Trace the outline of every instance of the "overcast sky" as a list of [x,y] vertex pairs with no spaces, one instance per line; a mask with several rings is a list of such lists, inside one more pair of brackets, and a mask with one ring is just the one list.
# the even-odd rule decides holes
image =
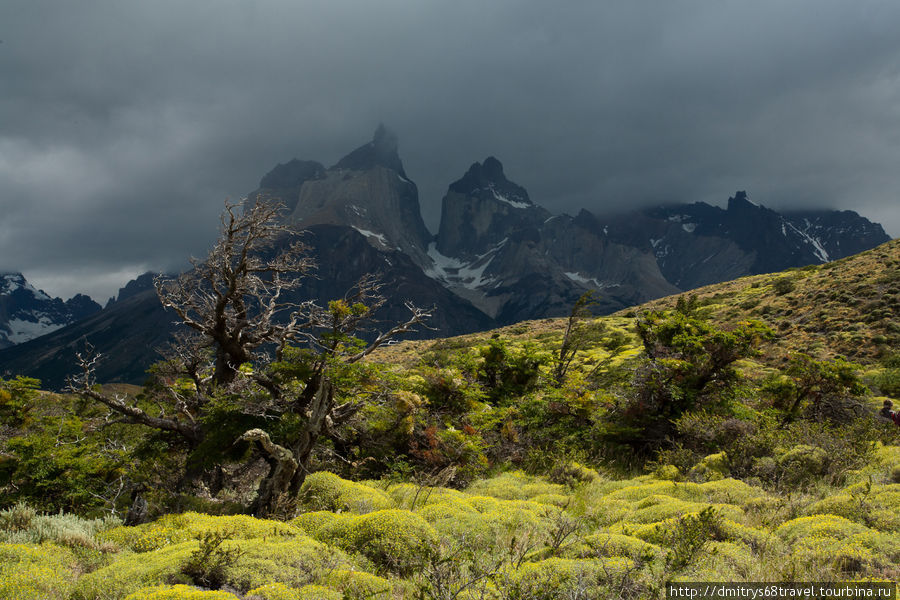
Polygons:
[[738,189],[747,190],[752,200],[773,208],[816,207],[852,209],[883,224],[892,237],[900,233],[900,4],[894,0],[616,1],[471,0],[238,1],[2,0],[0,16],[0,270],[18,271],[53,296],[87,292],[102,302],[140,271],[181,268],[187,255],[204,255],[214,236],[223,200],[245,196],[274,165],[296,157],[330,164],[369,139],[380,121],[397,133],[407,174],[418,184],[425,221],[436,232],[441,196],[472,162],[495,154],[511,179],[527,188],[533,200],[554,212],[607,211],[663,202],[723,202]]

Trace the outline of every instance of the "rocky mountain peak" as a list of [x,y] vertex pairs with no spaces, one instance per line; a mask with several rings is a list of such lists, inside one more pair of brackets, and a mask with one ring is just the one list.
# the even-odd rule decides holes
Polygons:
[[534,237],[537,227],[551,216],[548,211],[532,203],[526,190],[521,186],[509,180],[504,173],[502,163],[491,155],[481,163],[474,162],[462,177],[450,185],[442,203],[442,213],[436,248],[439,255],[469,260],[490,251],[508,239],[521,237],[523,230],[530,230],[526,237]]
[[100,310],[100,306],[88,297],[80,294],[65,302],[58,298],[52,298],[44,292],[33,287],[21,273],[1,273],[0,278],[0,349],[31,340],[72,323]]
[[380,123],[371,141],[345,155],[332,169],[347,169],[357,171],[367,170],[379,166],[387,168],[394,171],[405,178],[406,176],[398,150],[398,139],[396,135]]
[[737,212],[751,210],[759,211],[760,209],[767,210],[749,199],[749,197],[746,191],[737,191],[733,197],[729,197],[727,205],[727,212]]
[[504,172],[502,163],[493,156],[489,156],[481,163],[476,162],[472,164],[462,178],[449,185],[449,192],[505,203],[516,208],[527,208],[533,205],[526,190],[522,187],[508,180]]

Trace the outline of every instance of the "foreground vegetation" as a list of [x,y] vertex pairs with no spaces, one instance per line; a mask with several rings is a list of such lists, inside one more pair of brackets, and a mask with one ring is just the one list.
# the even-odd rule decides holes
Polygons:
[[168,515],[145,525],[124,528],[115,519],[85,520],[66,515],[37,516],[22,504],[0,513],[0,597],[9,598],[107,599],[225,598],[297,599],[430,598],[563,599],[661,597],[667,581],[831,581],[845,578],[890,581],[900,580],[900,483],[887,482],[887,465],[900,463],[899,448],[878,447],[876,464],[854,475],[862,481],[840,488],[819,488],[800,494],[774,494],[729,477],[701,483],[659,478],[678,476],[673,468],[630,479],[610,480],[581,465],[569,464],[564,485],[514,471],[476,482],[464,490],[379,481],[351,482],[325,471],[309,476],[302,491],[303,513],[288,522],[190,512]]
[[[0,597],[69,599],[264,598],[389,598],[515,600],[663,597],[667,581],[900,581],[900,429],[875,414],[884,399],[900,395],[899,322],[894,313],[900,262],[900,244],[893,242],[838,264],[747,278],[608,317],[593,318],[587,296],[567,319],[525,323],[485,334],[375,348],[353,339],[350,328],[334,328],[317,336],[319,352],[280,346],[278,360],[229,366],[227,383],[205,378],[203,361],[160,365],[146,387],[82,385],[80,395],[50,394],[29,378],[0,379]],[[321,315],[354,324],[369,314],[366,305],[335,302]],[[328,402],[310,433],[312,390]],[[274,484],[288,462],[301,468]]]

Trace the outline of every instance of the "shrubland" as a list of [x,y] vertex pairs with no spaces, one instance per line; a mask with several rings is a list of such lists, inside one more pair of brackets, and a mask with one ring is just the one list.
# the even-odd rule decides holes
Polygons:
[[[900,244],[892,242],[862,255],[827,265],[737,280],[606,317],[593,317],[586,297],[566,319],[525,323],[482,334],[385,346],[350,364],[342,359],[361,346],[343,331],[331,359],[286,344],[276,362],[243,365],[228,375],[241,386],[210,386],[198,427],[205,429],[203,441],[189,444],[177,431],[142,426],[90,398],[42,392],[38,382],[21,377],[0,380],[0,479],[4,508],[0,514],[0,597],[88,599],[113,598],[378,598],[489,599],[662,598],[668,581],[900,581],[900,429],[875,414],[885,397],[897,399],[898,339],[890,297],[896,293]],[[260,512],[258,498],[275,471],[272,453],[248,433],[262,428],[273,446],[287,449],[310,415],[278,400],[303,397],[317,363],[328,377],[332,405],[355,409],[323,426],[305,461],[301,485]],[[144,388],[100,390],[154,418],[172,414],[179,398]],[[276,381],[285,395],[275,399],[264,381]],[[180,379],[173,388],[189,394],[199,389]],[[342,304],[336,308],[362,316],[366,309]]]

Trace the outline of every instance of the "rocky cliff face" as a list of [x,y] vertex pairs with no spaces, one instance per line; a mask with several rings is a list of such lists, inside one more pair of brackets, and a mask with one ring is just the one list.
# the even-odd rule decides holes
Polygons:
[[525,319],[566,314],[576,300],[588,290],[597,290],[601,310],[611,311],[651,298],[677,292],[662,276],[651,252],[610,242],[605,235],[583,219],[574,219],[567,215],[554,216],[544,208],[533,203],[524,188],[508,180],[499,161],[490,156],[482,163],[474,163],[462,178],[451,184],[443,200],[440,230],[428,253],[432,263],[426,272],[500,322],[510,323]]
[[0,349],[25,342],[56,330],[86,317],[100,310],[100,306],[87,296],[79,294],[66,301],[51,297],[30,285],[21,273],[0,273]]
[[250,195],[248,199],[279,199],[289,209],[289,219],[305,227],[321,224],[342,225],[354,228],[366,238],[373,247],[382,250],[399,250],[410,257],[419,265],[425,264],[428,244],[431,238],[421,217],[417,186],[407,178],[398,153],[397,137],[380,125],[372,141],[354,150],[328,169],[317,163],[309,161],[292,161],[284,165],[280,165],[261,180],[259,189]]

